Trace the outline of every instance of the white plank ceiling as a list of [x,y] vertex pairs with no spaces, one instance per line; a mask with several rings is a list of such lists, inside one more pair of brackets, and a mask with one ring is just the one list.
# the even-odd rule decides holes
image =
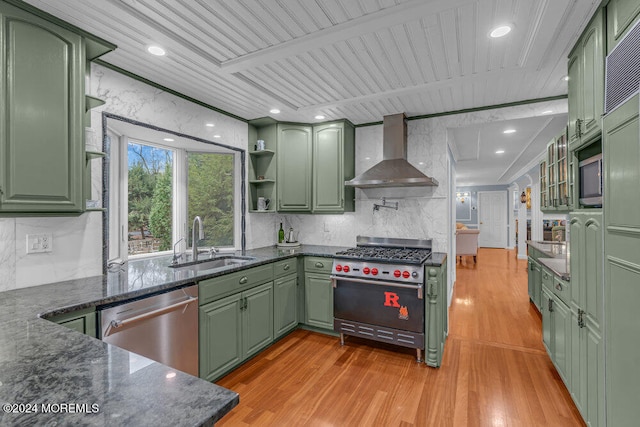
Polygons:
[[[281,121],[313,122],[345,118],[356,124],[381,121],[384,115],[405,112],[408,117],[563,95],[567,93],[567,55],[601,0],[25,0],[32,5],[117,45],[118,49],[102,57],[103,61],[247,120],[269,115]],[[554,115],[541,118],[539,110],[529,118],[499,122],[498,118],[483,124],[449,129],[448,138],[457,162],[456,170],[458,185],[508,184],[531,168],[545,150],[546,143],[566,126],[566,101],[554,101]],[[492,28],[509,23],[514,29],[504,38],[492,39],[488,35]],[[163,57],[154,57],[145,51],[149,45],[161,45],[168,53]],[[516,127],[519,133],[506,137],[501,132],[504,127]],[[282,112],[276,116],[268,111],[275,107]]]
[[[347,118],[356,124],[380,121],[384,115],[401,112],[411,116],[500,104],[566,94],[566,56],[600,0],[217,0],[26,0],[30,4],[118,45],[118,49],[104,56],[104,61],[203,102],[247,119],[268,116],[271,108],[280,108],[279,120],[313,122],[316,115],[321,114],[330,119]],[[514,30],[504,38],[492,39],[487,35],[494,26],[505,23],[512,25]],[[154,57],[146,53],[146,47],[153,44],[163,46],[168,54],[163,57]]]

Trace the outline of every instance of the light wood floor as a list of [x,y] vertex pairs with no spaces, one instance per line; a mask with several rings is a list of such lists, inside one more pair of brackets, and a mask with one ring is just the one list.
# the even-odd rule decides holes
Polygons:
[[529,302],[527,292],[527,262],[516,259],[513,251],[497,249],[481,249],[475,266],[472,257],[466,257],[457,267],[457,282],[450,311],[450,334],[446,343],[442,367],[436,369],[415,362],[414,351],[351,338],[341,348],[338,338],[301,330],[296,331],[216,383],[240,393],[240,404],[218,424],[230,426],[257,425],[298,426],[563,426],[583,426],[580,416],[541,342],[541,319]]

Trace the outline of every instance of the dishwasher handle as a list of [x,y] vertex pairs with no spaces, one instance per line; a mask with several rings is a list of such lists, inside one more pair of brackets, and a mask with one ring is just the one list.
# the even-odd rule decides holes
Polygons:
[[193,302],[198,300],[198,297],[189,297],[185,300],[178,303],[147,312],[124,320],[119,320],[115,319],[111,321],[107,330],[103,336],[106,337],[116,332],[117,329],[128,325],[134,323],[144,320],[162,315],[176,310]]

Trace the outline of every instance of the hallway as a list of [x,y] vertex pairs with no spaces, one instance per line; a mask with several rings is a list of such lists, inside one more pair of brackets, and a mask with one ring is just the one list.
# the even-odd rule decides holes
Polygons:
[[414,351],[351,338],[341,348],[337,338],[304,330],[295,331],[216,383],[240,393],[240,403],[219,425],[404,426],[583,426],[577,410],[542,345],[540,317],[527,298],[527,260],[517,260],[512,250],[480,248],[476,265],[470,256],[457,266],[457,282],[450,311],[450,328],[442,365],[438,370],[415,362]]

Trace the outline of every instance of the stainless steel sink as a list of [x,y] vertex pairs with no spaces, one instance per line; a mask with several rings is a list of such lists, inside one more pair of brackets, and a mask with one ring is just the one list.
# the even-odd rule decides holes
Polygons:
[[253,257],[231,256],[221,256],[211,259],[201,260],[193,262],[188,262],[168,266],[180,271],[186,270],[197,271],[207,270],[225,267],[235,265],[240,265],[256,259]]

